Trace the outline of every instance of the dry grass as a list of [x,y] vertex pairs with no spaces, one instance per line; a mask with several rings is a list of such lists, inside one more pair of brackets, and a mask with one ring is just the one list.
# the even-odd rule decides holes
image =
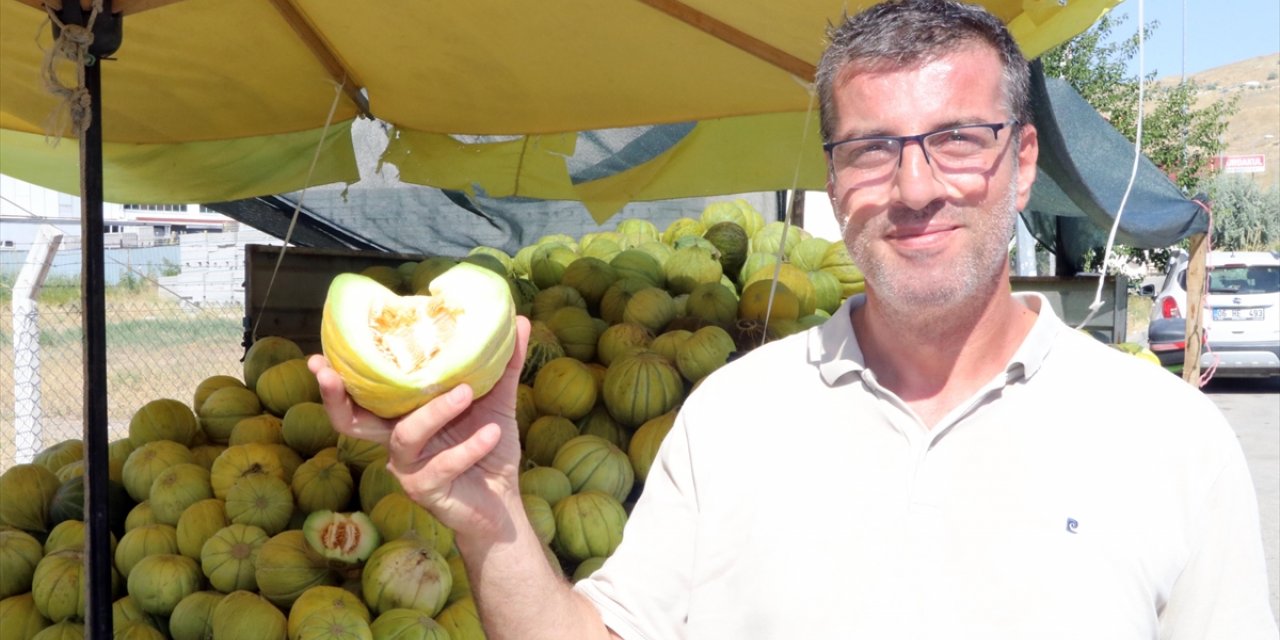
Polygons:
[[[1239,110],[1231,117],[1224,139],[1227,155],[1264,154],[1267,172],[1251,175],[1264,190],[1280,183],[1280,52],[1244,60],[1191,75],[1190,79],[1209,88],[1199,93],[1197,107],[1204,107],[1212,101],[1239,97]],[[1178,77],[1161,79],[1161,83],[1178,82]]]
[[[107,307],[107,387],[109,439],[124,436],[132,413],[148,401],[163,397],[174,398],[189,404],[197,383],[214,374],[240,376],[242,309],[238,306],[206,310],[191,310],[172,302],[144,296],[111,297]],[[82,436],[85,387],[82,348],[82,315],[77,305],[45,305],[40,309],[40,401],[36,421],[44,445]],[[0,350],[0,395],[9,400],[0,405],[0,467],[10,465],[16,439],[14,398],[15,364],[13,348]],[[0,315],[0,337],[8,346],[13,344],[14,321],[11,314]]]

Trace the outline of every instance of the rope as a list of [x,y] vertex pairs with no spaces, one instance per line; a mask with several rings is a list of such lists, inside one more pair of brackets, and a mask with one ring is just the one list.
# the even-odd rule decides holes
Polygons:
[[[315,168],[327,137],[327,132],[332,122],[345,87],[346,77],[342,82],[335,85],[335,96],[328,113],[313,155],[301,192],[295,205],[287,231],[271,274],[263,300],[262,308],[266,310],[273,287],[296,225],[305,197],[306,191],[310,186]],[[256,342],[260,324],[264,313],[259,313],[256,318],[250,335],[250,343]]]
[[1137,36],[1138,40],[1138,95],[1136,111],[1136,127],[1133,162],[1130,177],[1116,213],[1100,262],[1098,284],[1093,302],[1089,306],[1090,312],[1075,328],[1081,329],[1096,316],[1103,305],[1102,294],[1107,273],[1107,263],[1112,254],[1113,245],[1120,221],[1135,181],[1140,164],[1142,149],[1141,143],[1143,131],[1145,73],[1144,58],[1144,0],[1138,0]]
[[[64,24],[48,5],[44,5],[50,21],[59,27],[59,36],[50,49],[46,50],[41,67],[41,79],[46,90],[60,100],[45,122],[46,140],[52,139],[52,146],[57,147],[69,124],[76,136],[82,136],[91,124],[91,97],[85,85],[84,76],[84,66],[93,63],[93,57],[88,51],[94,40],[93,27],[103,7],[103,0],[93,0],[91,13],[86,25]],[[64,85],[57,75],[56,67],[60,58],[74,62],[76,73],[76,83],[71,86]]]
[[786,255],[786,238],[791,225],[795,195],[798,188],[801,166],[809,132],[809,125],[813,112],[817,94],[810,88],[810,100],[807,108],[805,122],[799,146],[799,151],[795,166],[792,185],[785,210],[783,231],[780,237],[778,252],[770,287],[764,322],[764,330],[760,338],[761,346],[767,339],[767,332],[780,275],[781,267]]

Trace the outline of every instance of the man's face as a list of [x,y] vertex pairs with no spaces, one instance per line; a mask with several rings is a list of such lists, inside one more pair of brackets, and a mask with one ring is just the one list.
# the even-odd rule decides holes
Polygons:
[[[1007,273],[1007,248],[1019,210],[1026,205],[1034,176],[1038,145],[1033,127],[1021,126],[1021,143],[1014,149],[1009,126],[998,133],[999,153],[988,170],[955,174],[934,171],[917,142],[906,142],[895,177],[872,184],[843,184],[839,175],[829,173],[828,189],[842,233],[854,261],[866,275],[869,293],[889,306],[920,309],[953,306],[987,290]],[[855,72],[847,68],[836,80],[834,91],[837,125],[835,140],[878,135],[912,135],[963,125],[1011,121],[1002,92],[1002,66],[996,53],[987,46],[971,45],[932,61],[899,69]]]

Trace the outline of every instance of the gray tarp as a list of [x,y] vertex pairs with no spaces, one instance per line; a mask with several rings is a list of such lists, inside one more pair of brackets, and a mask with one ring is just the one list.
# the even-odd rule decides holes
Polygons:
[[[1045,77],[1036,63],[1032,75],[1032,101],[1040,145],[1038,176],[1024,218],[1037,240],[1067,262],[1074,273],[1081,265],[1073,263],[1089,249],[1103,247],[1133,171],[1134,145],[1114,128],[1064,80]],[[1117,231],[1116,243],[1141,248],[1169,247],[1190,236],[1208,230],[1208,214],[1196,201],[1186,198],[1166,174],[1143,155]]]

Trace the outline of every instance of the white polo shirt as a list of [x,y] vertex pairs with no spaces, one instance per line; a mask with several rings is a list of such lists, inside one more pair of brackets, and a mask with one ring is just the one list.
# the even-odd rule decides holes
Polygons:
[[622,544],[601,570],[574,587],[595,603],[609,627],[628,640],[1032,638],[1108,639],[1187,638],[1275,639],[1254,490],[1238,440],[1212,401],[1173,375],[1063,325],[1038,293],[1018,298],[1039,314],[1032,331],[1001,374],[930,430],[866,368],[848,317],[858,295],[821,327],[763,346],[712,374],[684,404],[627,526]]

